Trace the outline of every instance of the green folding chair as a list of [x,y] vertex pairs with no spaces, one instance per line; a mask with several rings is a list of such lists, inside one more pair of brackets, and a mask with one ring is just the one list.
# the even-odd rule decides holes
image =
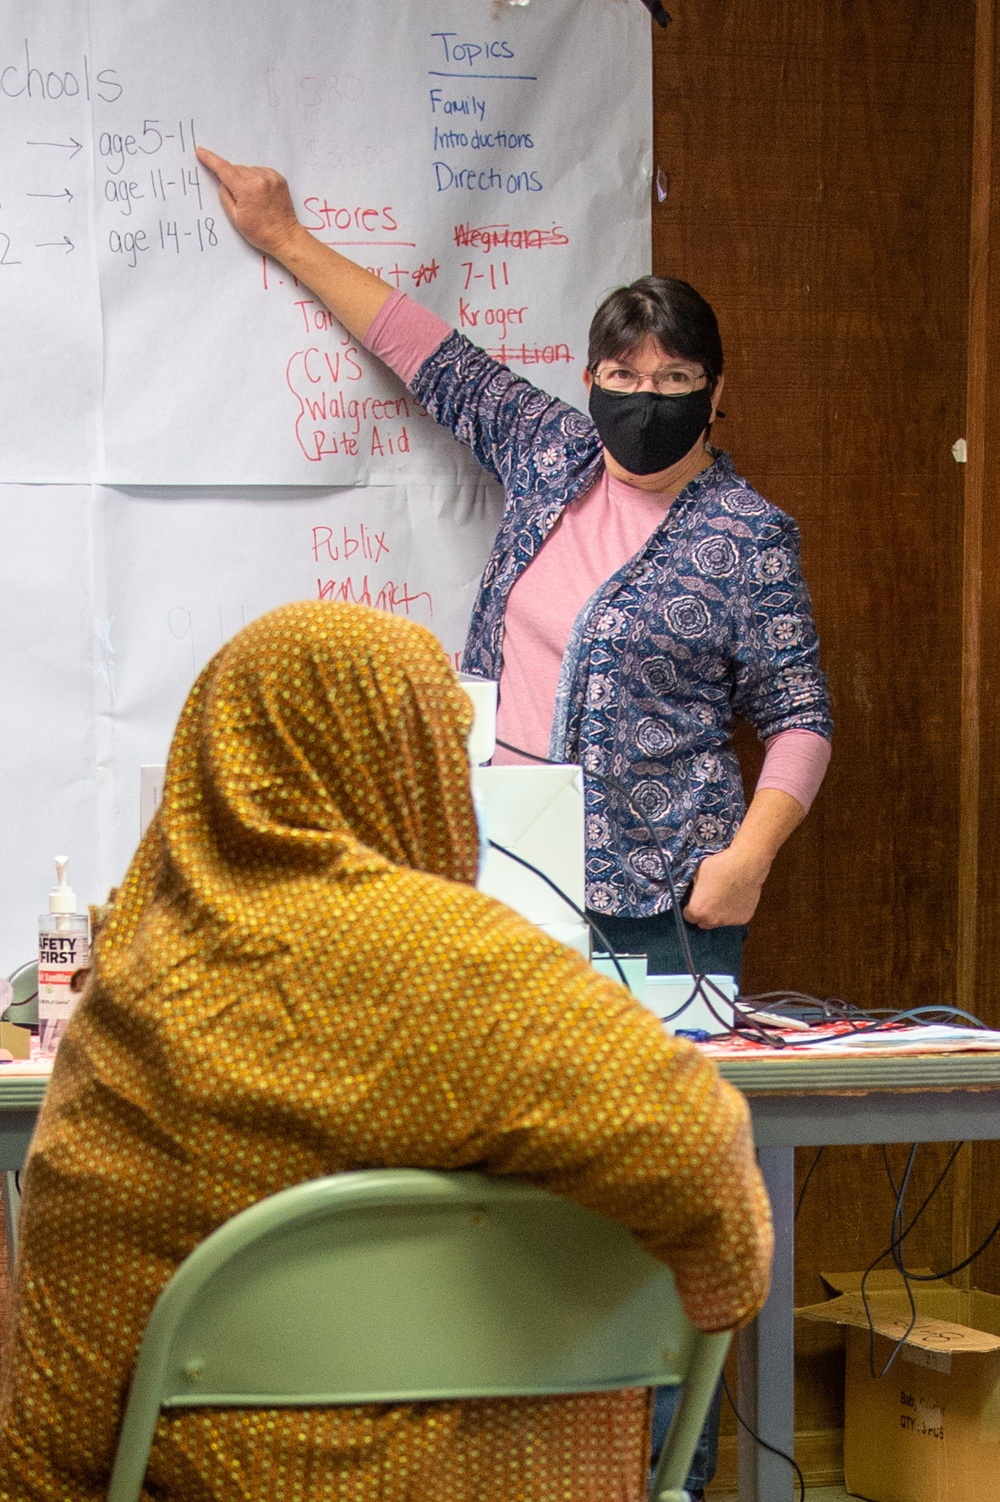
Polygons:
[[[10,1004],[0,1014],[0,1020],[26,1026],[38,1025],[38,961],[32,959],[19,967],[8,976],[13,994]],[[20,1198],[15,1171],[0,1171],[0,1213],[4,1226],[8,1260],[8,1276],[12,1277],[16,1252]]]
[[13,992],[11,1002],[0,1015],[0,1021],[6,1021],[25,1026],[36,1026],[38,1022],[38,960],[31,960],[20,966],[8,976]]
[[297,1185],[254,1205],[216,1230],[183,1262],[155,1303],[138,1355],[107,1496],[109,1502],[137,1502],[160,1410],[200,1407],[292,1407],[565,1394],[684,1382],[682,1399],[660,1458],[654,1492],[659,1502],[678,1502],[728,1347],[730,1334],[701,1335],[682,1313],[670,1271],[645,1253],[621,1226],[546,1191],[514,1180],[468,1172],[387,1169],[342,1174]]

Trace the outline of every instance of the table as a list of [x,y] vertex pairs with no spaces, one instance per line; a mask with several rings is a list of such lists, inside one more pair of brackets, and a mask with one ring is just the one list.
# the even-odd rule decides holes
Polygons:
[[8,1249],[13,1245],[18,1199],[10,1180],[23,1163],[34,1124],[49,1081],[44,1076],[28,1078],[6,1077],[0,1068],[0,1184],[3,1188],[2,1199]]
[[[762,1171],[770,1194],[775,1220],[775,1259],[770,1297],[757,1320],[740,1334],[738,1406],[744,1419],[763,1439],[789,1454],[794,1444],[794,1149],[799,1146],[851,1145],[1000,1139],[1000,1055],[978,1054],[907,1056],[874,1055],[860,1059],[825,1059],[805,1052],[778,1060],[737,1059],[720,1061],[720,1072],[748,1096]],[[11,1171],[21,1166],[47,1080],[4,1078],[0,1072],[0,1171]],[[739,1502],[793,1502],[794,1477],[787,1463],[761,1448],[741,1429],[739,1439]]]
[[[749,1100],[760,1163],[771,1200],[775,1224],[775,1255],[770,1296],[758,1319],[739,1334],[738,1407],[743,1418],[766,1442],[791,1455],[794,1444],[794,1153],[795,1147],[999,1139],[1000,1135],[1000,1054],[973,1054],[898,1056],[880,1054],[862,1058],[823,1058],[804,1052],[777,1060],[737,1059],[719,1062],[720,1070]],[[764,1450],[741,1428],[738,1439],[739,1502],[792,1502],[795,1477],[786,1462]]]

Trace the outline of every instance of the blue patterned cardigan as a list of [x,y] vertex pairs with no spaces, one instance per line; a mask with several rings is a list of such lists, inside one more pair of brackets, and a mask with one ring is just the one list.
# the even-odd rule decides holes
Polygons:
[[[728,454],[722,453],[682,491],[646,544],[587,600],[574,625],[562,666],[549,755],[619,782],[657,831],[679,892],[690,882],[702,857],[729,845],[745,813],[742,778],[730,741],[735,717],[746,718],[764,739],[794,727],[830,737],[832,726],[808,591],[800,572],[798,526],[737,475]],[[603,445],[589,416],[533,387],[455,332],[424,361],[410,386],[417,398],[505,489],[504,513],[474,608],[463,661],[464,671],[499,680],[507,597],[568,504],[587,493],[603,471]],[[585,776],[587,904],[600,913],[646,918],[671,906],[659,853],[644,822],[618,793]]]

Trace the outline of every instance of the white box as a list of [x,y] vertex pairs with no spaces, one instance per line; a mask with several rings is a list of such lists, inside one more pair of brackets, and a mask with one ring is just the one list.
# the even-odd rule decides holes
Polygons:
[[539,869],[559,891],[521,864],[490,848],[477,887],[502,901],[541,928],[589,956],[589,931],[576,909],[583,909],[585,900],[583,783],[580,768],[574,765],[549,765],[534,767],[521,766],[473,767],[472,784],[482,806],[488,838]]
[[728,975],[712,974],[705,977],[707,997],[701,993],[695,994],[695,983],[690,974],[670,975],[651,975],[647,974],[644,1004],[660,1018],[670,1032],[700,1030],[713,1034],[727,1032],[732,1025],[734,1014],[733,1002],[737,994],[737,983]]

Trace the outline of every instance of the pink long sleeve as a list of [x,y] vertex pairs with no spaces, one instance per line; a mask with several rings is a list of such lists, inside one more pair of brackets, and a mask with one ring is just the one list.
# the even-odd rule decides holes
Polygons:
[[808,811],[819,789],[831,756],[831,744],[825,737],[805,729],[789,729],[770,738],[766,743],[766,754],[757,785],[757,791],[770,788],[786,792]]
[[364,342],[367,348],[387,365],[408,385],[424,362],[452,331],[450,326],[435,314],[397,290],[386,299],[371,324]]

